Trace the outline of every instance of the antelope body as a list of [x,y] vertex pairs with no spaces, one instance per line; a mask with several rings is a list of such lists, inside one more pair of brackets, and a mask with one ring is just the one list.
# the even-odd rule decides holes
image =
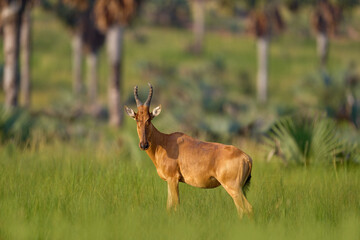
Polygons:
[[183,182],[192,186],[202,188],[214,188],[222,185],[233,199],[240,217],[245,213],[250,216],[252,213],[252,207],[245,197],[243,190],[245,185],[249,184],[251,176],[252,160],[249,156],[239,149],[233,146],[209,142],[204,142],[193,138],[183,133],[177,132],[170,134],[164,134],[157,130],[150,121],[161,113],[161,106],[156,107],[150,114],[149,109],[153,91],[151,84],[148,98],[144,104],[138,99],[137,86],[134,89],[134,94],[137,105],[138,112],[136,113],[125,105],[125,110],[128,115],[136,120],[137,124],[137,130],[140,141],[139,147],[146,152],[153,162],[157,170],[158,175],[168,183],[168,195],[167,206],[168,210],[177,209],[179,202],[179,193],[178,186],[179,182]]

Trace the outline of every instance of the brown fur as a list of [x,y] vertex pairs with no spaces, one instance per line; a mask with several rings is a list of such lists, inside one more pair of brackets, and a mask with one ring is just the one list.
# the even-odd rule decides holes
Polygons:
[[[167,208],[176,210],[179,203],[179,196],[178,183],[183,182],[192,186],[202,188],[214,188],[222,185],[233,199],[240,217],[245,213],[251,216],[252,212],[252,207],[245,197],[243,191],[244,185],[249,182],[252,166],[252,159],[242,151],[234,146],[217,143],[205,142],[195,139],[183,133],[177,132],[170,134],[164,134],[157,130],[150,121],[155,117],[153,113],[149,113],[149,108],[141,104],[138,108],[138,113],[130,112],[126,106],[126,112],[137,121],[137,130],[140,141],[140,148],[147,151],[146,152],[153,162],[157,170],[158,175],[168,183],[168,195]],[[144,146],[149,146],[145,150]]]

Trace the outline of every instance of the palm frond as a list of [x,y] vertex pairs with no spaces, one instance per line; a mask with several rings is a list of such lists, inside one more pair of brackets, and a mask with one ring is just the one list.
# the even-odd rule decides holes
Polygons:
[[337,154],[341,152],[343,143],[337,136],[336,133],[335,123],[331,120],[327,119],[322,119],[315,122],[314,129],[314,134],[312,146],[311,151],[311,155],[314,159],[316,163],[323,162],[328,162],[333,160]]
[[336,131],[335,124],[332,120],[324,118],[297,116],[289,117],[280,120],[274,124],[270,131],[269,136],[266,142],[270,148],[276,148],[271,150],[281,156],[287,163],[291,163],[291,162],[304,165],[322,163],[330,163],[342,150],[343,142],[336,136]]

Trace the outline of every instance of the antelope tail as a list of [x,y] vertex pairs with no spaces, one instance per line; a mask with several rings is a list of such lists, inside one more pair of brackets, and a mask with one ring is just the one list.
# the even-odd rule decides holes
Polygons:
[[242,189],[245,196],[246,198],[246,193],[248,190],[250,186],[251,177],[251,173],[250,173],[246,180],[244,185]]

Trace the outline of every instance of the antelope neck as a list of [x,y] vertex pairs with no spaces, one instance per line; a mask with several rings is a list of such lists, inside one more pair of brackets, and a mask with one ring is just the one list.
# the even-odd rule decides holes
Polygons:
[[166,134],[162,133],[156,129],[154,125],[151,122],[150,128],[151,126],[151,134],[149,138],[148,139],[150,146],[146,151],[146,152],[156,166],[157,166],[155,156],[156,151],[158,146],[163,146],[166,142],[165,140]]

